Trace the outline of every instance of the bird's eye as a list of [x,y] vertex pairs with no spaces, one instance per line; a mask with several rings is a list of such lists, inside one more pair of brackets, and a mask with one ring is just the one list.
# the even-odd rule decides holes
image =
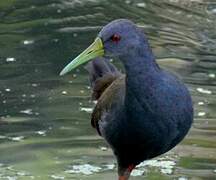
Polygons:
[[119,42],[121,40],[121,36],[117,34],[115,34],[111,36],[111,40],[114,42]]

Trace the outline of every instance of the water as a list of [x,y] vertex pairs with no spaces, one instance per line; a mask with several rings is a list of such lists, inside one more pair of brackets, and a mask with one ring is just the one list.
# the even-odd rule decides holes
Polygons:
[[90,126],[90,114],[93,104],[90,100],[90,93],[86,71],[81,67],[69,75],[62,77],[58,76],[59,72],[69,61],[83,50],[92,42],[100,28],[108,22],[117,18],[127,18],[132,20],[146,31],[154,51],[158,59],[165,58],[162,62],[164,67],[180,76],[192,92],[195,109],[195,121],[192,129],[186,139],[173,150],[154,160],[145,162],[134,171],[132,179],[136,180],[141,179],[172,179],[185,180],[189,179],[198,180],[216,180],[216,76],[216,3],[212,0],[150,0],[146,1],[132,0],[37,0],[0,0],[0,119],[0,179],[11,180],[47,179],[100,180],[116,179],[116,165],[111,151],[105,143]]

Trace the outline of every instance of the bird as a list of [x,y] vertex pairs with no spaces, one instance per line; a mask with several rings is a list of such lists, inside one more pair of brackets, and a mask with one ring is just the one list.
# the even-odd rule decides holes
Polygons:
[[[117,161],[118,180],[128,180],[133,169],[139,164],[144,161],[158,156],[167,152],[180,143],[187,134],[193,123],[193,105],[192,98],[188,89],[185,84],[174,75],[158,65],[145,33],[132,21],[125,19],[117,19],[112,21],[103,27],[92,44],[84,51],[66,66],[60,73],[61,76],[81,65],[88,62],[86,69],[89,71],[93,97],[97,102],[91,116],[91,124],[110,146]],[[122,63],[126,73],[122,73],[107,59],[114,58]]]

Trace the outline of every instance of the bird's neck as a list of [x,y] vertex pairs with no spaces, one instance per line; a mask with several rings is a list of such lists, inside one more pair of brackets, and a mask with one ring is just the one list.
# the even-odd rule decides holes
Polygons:
[[150,54],[146,55],[142,55],[138,56],[138,55],[129,54],[125,57],[123,58],[125,59],[124,64],[123,62],[125,68],[127,77],[130,78],[134,79],[135,78],[140,77],[144,78],[156,75],[160,70],[159,66],[158,65],[155,60],[154,56],[149,51],[148,53]]
[[137,101],[141,101],[138,103],[145,103],[146,101],[151,95],[155,91],[154,89],[154,85],[152,85],[156,83],[160,80],[161,72],[161,71],[158,65],[155,60],[154,56],[149,46],[146,47],[145,46],[143,51],[139,52],[140,50],[134,53],[134,50],[132,53],[128,53],[127,56],[121,57],[126,71],[126,92],[125,103],[130,105],[130,108],[135,103],[137,103]]
[[161,72],[160,68],[157,63],[156,64],[155,58],[151,49],[148,45],[145,45],[144,48],[140,49],[132,50],[127,53],[128,54],[120,58],[124,65],[126,72],[126,81],[127,79],[126,85],[129,86],[134,86],[134,87],[138,86],[138,87],[142,86],[144,87],[149,85],[147,80],[150,79],[155,79],[155,77],[159,76]]

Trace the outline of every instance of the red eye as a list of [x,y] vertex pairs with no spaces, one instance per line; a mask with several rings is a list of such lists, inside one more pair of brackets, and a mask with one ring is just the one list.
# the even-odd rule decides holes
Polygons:
[[117,34],[115,34],[111,36],[111,40],[114,42],[119,42],[121,40],[121,36]]

